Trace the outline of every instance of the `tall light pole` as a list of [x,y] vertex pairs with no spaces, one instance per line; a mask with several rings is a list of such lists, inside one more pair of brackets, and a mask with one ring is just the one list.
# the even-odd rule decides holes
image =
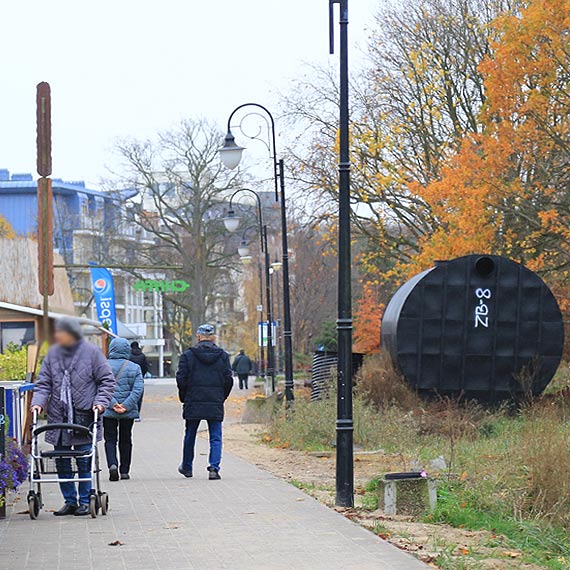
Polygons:
[[351,265],[350,189],[349,110],[348,45],[348,0],[329,0],[329,12],[330,54],[334,53],[334,4],[340,4],[340,84],[339,153],[339,212],[338,235],[338,317],[337,321],[338,341],[337,416],[336,432],[337,436],[336,457],[336,506],[352,507],[354,503],[353,440],[352,393],[352,322]]
[[270,270],[271,264],[268,246],[268,240],[267,227],[263,220],[263,216],[261,200],[258,193],[245,187],[234,192],[230,198],[228,215],[224,218],[225,227],[228,231],[233,232],[237,230],[240,223],[240,219],[235,213],[233,209],[233,200],[237,194],[245,192],[249,193],[255,197],[256,201],[259,227],[260,241],[260,247],[265,259],[266,300],[267,330],[267,374],[270,378],[272,391],[275,392],[275,365],[273,339],[273,324],[271,294]]
[[268,142],[259,137],[259,132],[252,136],[246,134],[242,128],[243,120],[238,126],[239,130],[250,139],[262,141],[268,148],[272,158],[276,200],[280,201],[282,245],[283,291],[283,326],[285,377],[285,396],[287,402],[292,402],[294,397],[293,359],[292,344],[292,326],[291,319],[289,263],[285,182],[284,161],[277,158],[275,121],[273,116],[267,108],[257,103],[245,103],[235,108],[228,118],[227,133],[223,145],[220,149],[220,153],[223,164],[228,168],[232,169],[237,167],[241,160],[244,148],[236,144],[232,130],[232,120],[239,111],[249,108],[250,112],[246,114],[244,118],[253,114],[259,115],[268,124]]

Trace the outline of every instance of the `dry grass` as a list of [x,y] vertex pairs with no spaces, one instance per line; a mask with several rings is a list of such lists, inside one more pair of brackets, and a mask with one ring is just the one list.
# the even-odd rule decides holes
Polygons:
[[422,401],[419,397],[406,383],[402,376],[395,370],[390,358],[387,353],[383,352],[377,355],[367,358],[358,374],[356,379],[357,393],[366,401],[370,402],[379,409],[395,406],[403,410],[413,410],[421,407]]
[[556,405],[543,406],[537,405],[525,411],[525,420],[521,431],[519,455],[519,460],[526,475],[526,487],[525,492],[526,500],[525,510],[530,516],[552,520],[566,527],[570,526],[570,430],[559,409]]

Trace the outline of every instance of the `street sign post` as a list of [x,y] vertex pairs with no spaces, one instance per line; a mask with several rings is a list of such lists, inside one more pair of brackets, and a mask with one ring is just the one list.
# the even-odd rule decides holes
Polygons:
[[[267,321],[258,323],[258,346],[263,347],[267,347],[269,344],[269,330]],[[271,346],[276,347],[277,331],[277,323],[273,320],[271,330],[272,333],[271,338]]]

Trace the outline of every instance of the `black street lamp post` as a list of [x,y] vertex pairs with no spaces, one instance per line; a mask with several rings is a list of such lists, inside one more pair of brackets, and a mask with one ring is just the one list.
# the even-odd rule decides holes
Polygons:
[[338,237],[338,317],[337,321],[338,341],[337,415],[336,506],[352,507],[354,503],[353,440],[352,391],[352,321],[351,270],[350,187],[349,111],[348,44],[348,0],[329,0],[330,54],[334,53],[334,4],[340,4],[340,80],[339,157],[339,214]]
[[237,107],[229,116],[225,140],[220,152],[224,165],[231,169],[235,168],[239,165],[244,148],[237,145],[232,130],[232,120],[237,112],[245,108],[252,108],[257,109],[245,116],[256,114],[265,120],[269,128],[269,143],[259,137],[259,132],[253,136],[246,135],[240,123],[239,128],[242,133],[250,139],[259,140],[265,143],[271,154],[273,161],[273,168],[276,200],[280,200],[282,239],[283,299],[283,326],[285,381],[285,397],[287,402],[292,402],[294,397],[293,361],[292,344],[292,331],[290,301],[290,285],[286,201],[284,160],[277,158],[275,122],[273,116],[268,109],[257,103],[246,103]]
[[234,192],[230,198],[229,203],[229,210],[227,216],[223,219],[227,230],[231,232],[236,231],[239,226],[240,220],[233,209],[233,201],[236,195],[243,192],[248,192],[256,198],[258,218],[261,251],[264,255],[265,263],[266,297],[267,333],[267,366],[266,373],[270,377],[272,390],[275,391],[275,366],[272,325],[273,325],[271,294],[270,269],[271,264],[268,246],[268,240],[267,227],[263,221],[263,216],[261,200],[258,193],[245,187]]

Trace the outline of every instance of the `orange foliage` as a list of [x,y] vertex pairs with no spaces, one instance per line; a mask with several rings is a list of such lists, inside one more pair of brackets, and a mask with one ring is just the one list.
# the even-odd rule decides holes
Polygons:
[[487,103],[479,118],[484,128],[482,134],[465,135],[459,152],[450,157],[438,180],[425,186],[415,182],[409,185],[410,193],[423,198],[435,223],[434,230],[419,239],[419,254],[408,264],[397,266],[396,273],[401,277],[407,277],[432,265],[434,259],[445,259],[476,252],[491,252],[514,256],[535,269],[547,269],[570,261],[566,248],[560,246],[570,240],[570,215],[567,202],[561,207],[566,188],[560,186],[567,163],[570,132],[570,52],[568,46],[568,33],[570,29],[570,0],[535,0],[518,15],[505,15],[495,22],[499,39],[492,44],[492,54],[483,61],[481,68],[487,95]]
[[354,314],[354,332],[353,336],[354,340],[353,350],[358,353],[371,354],[380,352],[380,334],[381,320],[385,306],[379,303],[378,287],[374,284],[366,283],[363,289],[363,293],[360,299],[358,300]]

